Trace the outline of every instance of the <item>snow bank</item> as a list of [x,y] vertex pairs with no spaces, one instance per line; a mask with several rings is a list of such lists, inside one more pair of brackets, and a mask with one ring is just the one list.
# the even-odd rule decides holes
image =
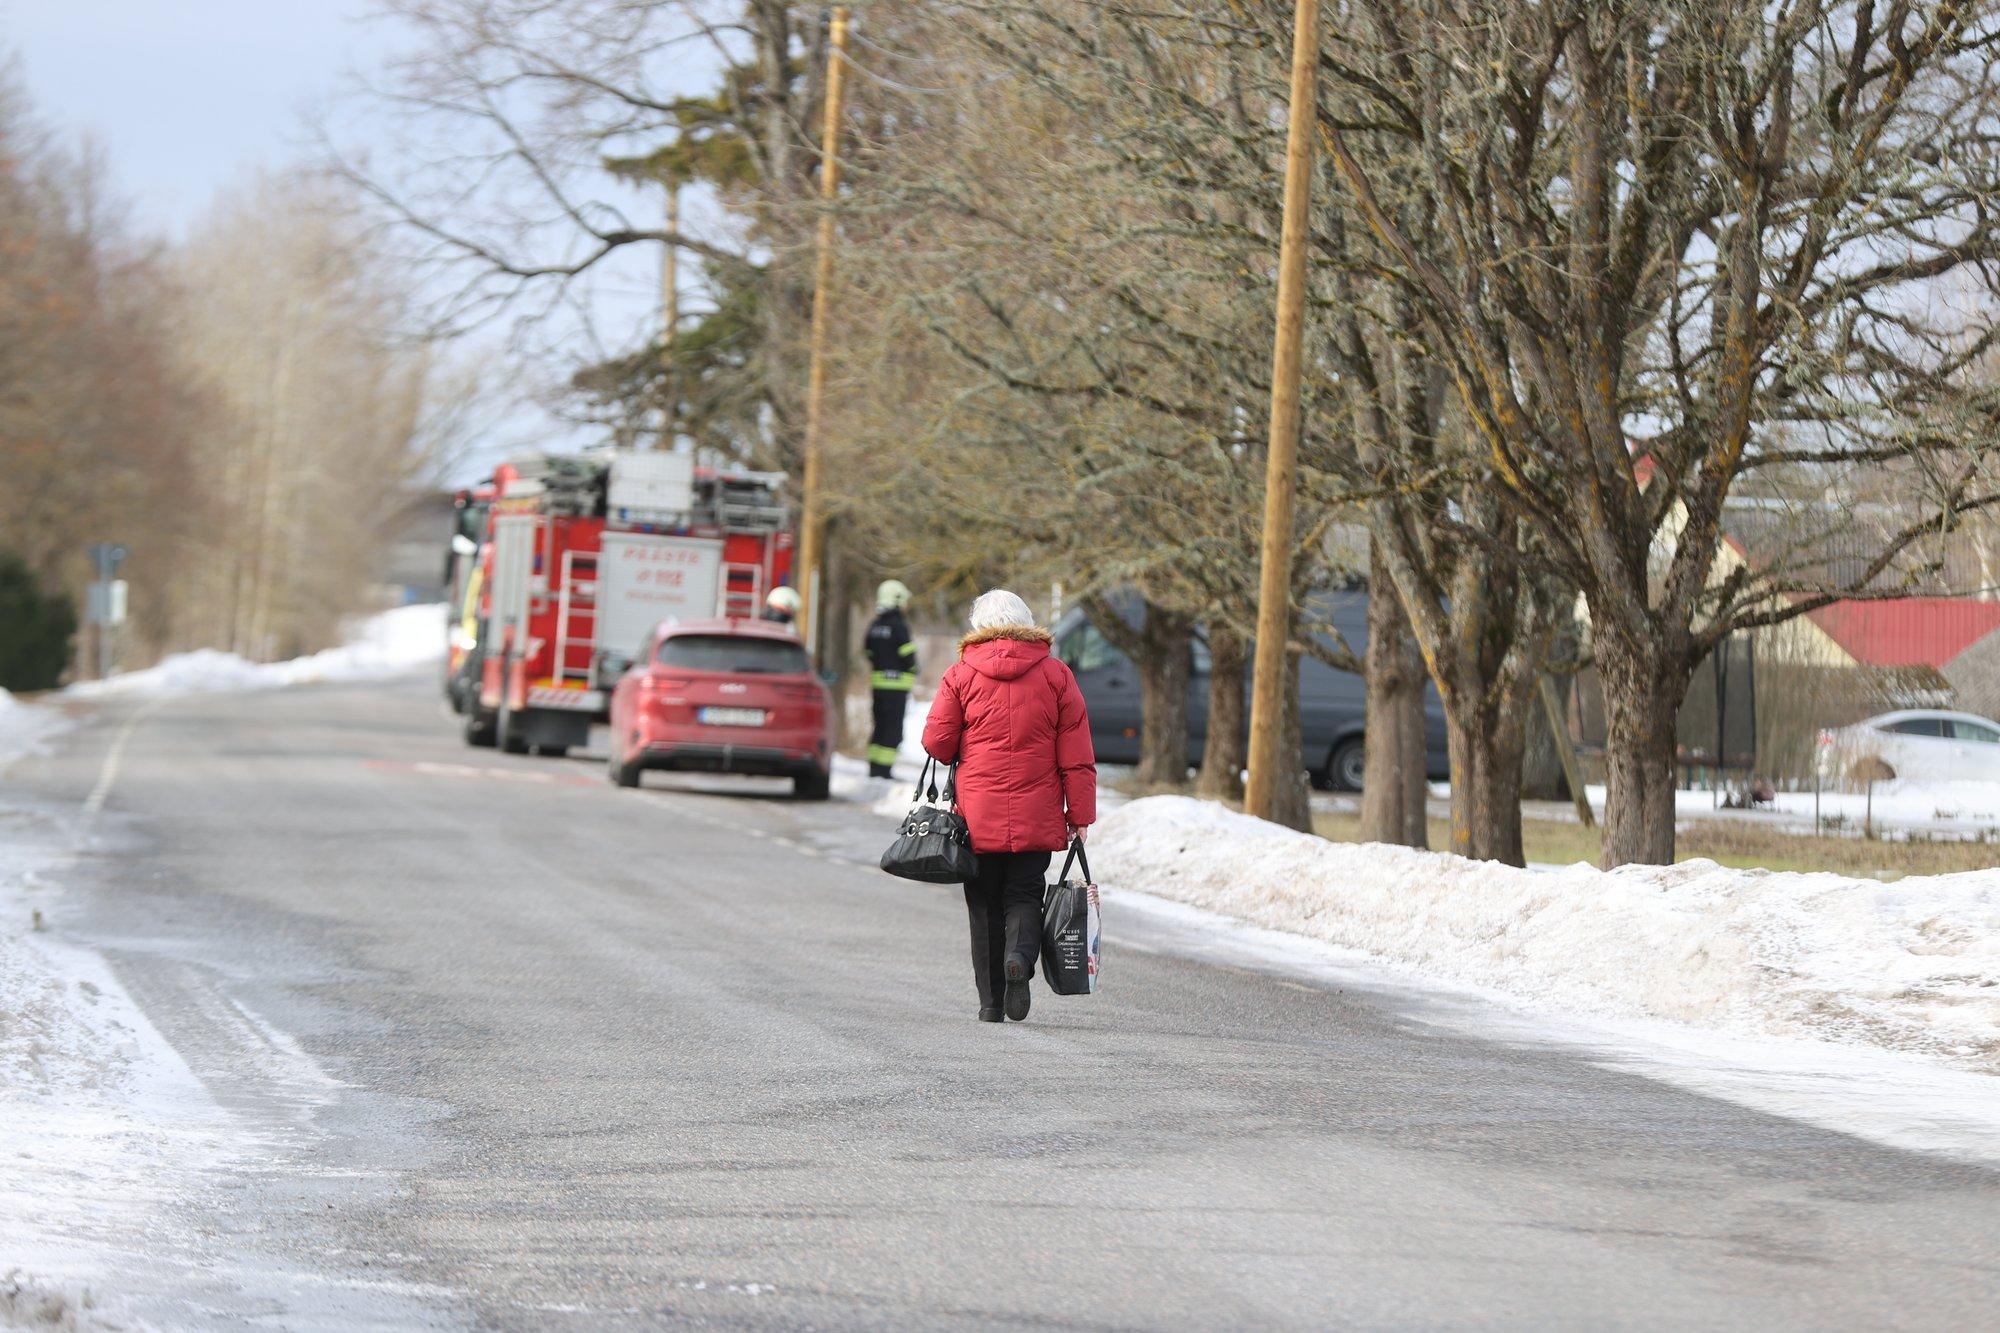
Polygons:
[[68,727],[67,719],[52,709],[23,703],[4,689],[0,689],[0,769],[17,759],[29,754],[42,752],[47,739]]
[[[1873,795],[1872,818],[1877,831],[1931,837],[1979,839],[2000,834],[2000,782],[1909,780],[1878,783]],[[1786,832],[1811,832],[1816,798],[1812,791],[1778,792],[1771,804],[1748,812],[1720,807],[1718,792],[1703,790],[1676,791],[1676,814],[1683,819],[1714,818],[1763,821]],[[1828,829],[1860,829],[1869,815],[1869,800],[1865,793],[1827,790],[1818,795],[1819,815]],[[1607,796],[1603,785],[1590,785],[1585,789],[1593,806],[1601,812]]]
[[[1941,782],[1908,780],[1879,784],[1873,796],[1872,817],[1877,826],[1923,831],[1950,832],[1955,825],[2000,826],[2000,784],[1974,781]],[[1848,827],[1859,828],[1870,813],[1866,794],[1825,792],[1820,797],[1821,816],[1828,821],[1837,818]],[[1814,809],[1814,794],[1809,792],[1779,792],[1774,803],[1776,811],[1810,820]],[[1713,794],[1689,793],[1712,806]]]
[[1656,1019],[1739,1034],[1802,1037],[1920,1053],[1963,1068],[2000,1074],[2000,870],[1881,883],[1831,875],[1729,870],[1705,861],[1603,872],[1583,864],[1547,874],[1389,846],[1332,843],[1184,797],[1153,797],[1112,810],[1102,820],[1090,847],[1113,892],[1121,885],[1374,955],[1430,976],[1495,990],[1563,1014]]
[[359,621],[345,644],[308,656],[275,663],[253,663],[236,654],[207,648],[168,656],[153,667],[116,675],[105,681],[78,683],[66,692],[73,696],[92,697],[111,695],[154,697],[276,688],[307,683],[377,679],[441,664],[444,652],[446,607],[442,603],[404,606]]
[[60,930],[65,911],[60,875],[73,858],[76,831],[45,808],[0,805],[0,990],[0,1327],[131,1327],[91,1291],[176,1247],[179,1253],[213,1255],[214,1237],[194,1232],[181,1213],[213,1171],[248,1160],[250,1137],[232,1123],[158,1030],[149,1022],[100,953],[65,941]]

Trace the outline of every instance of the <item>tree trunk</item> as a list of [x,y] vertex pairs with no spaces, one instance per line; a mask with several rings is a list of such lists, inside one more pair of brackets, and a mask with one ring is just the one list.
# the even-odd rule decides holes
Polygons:
[[1287,653],[1284,692],[1284,704],[1280,720],[1279,754],[1285,758],[1286,766],[1274,784],[1272,806],[1269,817],[1272,822],[1298,830],[1309,831],[1311,827],[1308,778],[1303,757],[1299,696],[1301,652],[1294,650]]
[[1211,667],[1208,698],[1208,723],[1201,765],[1196,782],[1196,795],[1205,799],[1238,801],[1243,795],[1242,775],[1246,758],[1246,707],[1245,684],[1248,662],[1247,643],[1243,636],[1219,622],[1211,622],[1208,633]]
[[1180,786],[1186,782],[1188,738],[1187,694],[1191,657],[1192,617],[1146,600],[1142,602],[1142,624],[1135,628],[1099,597],[1086,597],[1080,602],[1091,622],[1112,645],[1131,660],[1139,676],[1141,691],[1141,753],[1134,780],[1141,785]]
[[1403,728],[1401,750],[1409,761],[1399,776],[1404,788],[1401,802],[1403,823],[1402,845],[1423,849],[1429,848],[1428,810],[1429,790],[1427,721],[1425,703],[1426,676],[1421,669],[1421,654],[1417,658],[1419,669],[1417,684],[1403,700],[1400,721]]
[[1146,621],[1140,632],[1144,650],[1134,660],[1140,677],[1142,719],[1141,754],[1135,780],[1145,786],[1182,786],[1186,781],[1188,769],[1188,696],[1192,619],[1149,603],[1145,607]]
[[[1428,845],[1423,714],[1425,672],[1404,608],[1391,580],[1385,574],[1371,578],[1368,611],[1368,640],[1364,658],[1366,750],[1361,809],[1361,837],[1366,841],[1421,847]],[[1383,569],[1383,560],[1371,559],[1371,569]]]
[[1626,864],[1672,864],[1675,851],[1675,760],[1677,748],[1677,714],[1687,686],[1687,674],[1677,667],[1677,655],[1640,648],[1605,634],[1597,641],[1597,662],[1602,685],[1606,723],[1607,794],[1600,865],[1607,870]]
[[1446,718],[1451,767],[1451,851],[1469,859],[1523,866],[1525,861],[1519,803],[1522,753],[1525,736],[1524,708],[1518,704],[1487,710],[1466,710],[1467,716]]

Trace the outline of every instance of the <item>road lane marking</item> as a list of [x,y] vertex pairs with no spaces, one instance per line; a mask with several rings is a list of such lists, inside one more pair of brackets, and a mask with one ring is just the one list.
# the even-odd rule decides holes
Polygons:
[[476,765],[425,761],[407,761],[384,759],[372,759],[365,762],[368,768],[377,770],[418,773],[423,775],[475,779],[486,779],[544,786],[599,786],[597,782],[578,774],[545,772]]
[[130,715],[117,734],[107,752],[95,784],[83,803],[86,830],[101,811],[116,781],[125,748],[138,724],[161,706],[165,699],[156,698],[141,706]]

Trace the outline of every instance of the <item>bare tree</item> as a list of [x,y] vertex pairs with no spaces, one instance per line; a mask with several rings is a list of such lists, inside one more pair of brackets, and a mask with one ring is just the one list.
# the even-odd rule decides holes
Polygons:
[[[819,7],[758,0],[672,0],[650,4],[609,4],[597,0],[385,0],[384,9],[418,33],[418,40],[360,100],[393,123],[400,143],[386,162],[362,158],[327,135],[325,151],[337,170],[367,192],[427,261],[457,278],[434,316],[446,327],[507,320],[544,364],[568,364],[588,410],[627,436],[649,415],[652,429],[671,439],[689,415],[677,398],[690,393],[708,400],[694,415],[708,421],[720,399],[728,433],[709,438],[766,466],[789,467],[796,448],[799,339],[810,277],[801,263],[817,159],[811,127],[823,75],[824,17]],[[590,314],[595,283],[614,280],[618,265],[671,246],[691,257],[721,321],[675,353],[702,362],[706,373],[668,378],[653,320],[599,338]],[[708,222],[690,226],[663,199],[690,186],[707,204]],[[536,347],[528,334],[556,315],[565,316],[561,346]]]
[[324,646],[336,637],[340,616],[366,607],[375,583],[377,556],[401,496],[431,473],[436,401],[432,351],[411,339],[413,294],[408,275],[386,264],[368,243],[368,224],[352,196],[321,181],[266,176],[222,197],[177,258],[180,293],[175,334],[180,370],[212,406],[211,426],[189,477],[216,501],[214,518],[186,554],[189,588],[198,589],[211,624],[199,637],[256,658],[282,657]]
[[[1991,501],[1992,392],[1968,375],[1994,335],[1966,298],[1988,290],[1995,252],[1995,6],[1981,3],[1568,3],[1526,6],[1470,0],[1356,0],[1331,70],[1363,112],[1327,128],[1334,161],[1375,242],[1370,258],[1422,314],[1429,353],[1448,369],[1459,404],[1490,458],[1497,491],[1588,601],[1610,732],[1605,864],[1672,858],[1674,718],[1692,670],[1724,636],[1844,597],[1887,595],[1924,559],[1925,541]],[[1892,487],[1912,516],[1864,567],[1838,580],[1746,565],[1717,570],[1729,505],[1748,479],[1786,473],[1817,497],[1800,522],[1830,532],[1858,493]],[[1388,203],[1385,175],[1419,153],[1437,217],[1434,236],[1418,237]]]

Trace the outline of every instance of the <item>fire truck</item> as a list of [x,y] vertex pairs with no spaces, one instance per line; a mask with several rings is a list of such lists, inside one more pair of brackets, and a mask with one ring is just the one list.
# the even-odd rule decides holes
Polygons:
[[661,621],[719,617],[756,618],[770,589],[792,580],[793,536],[780,473],[695,468],[688,454],[622,452],[573,455],[536,455],[513,460],[494,471],[484,540],[468,582],[469,618],[456,631],[477,663],[477,690],[466,692],[465,739],[472,745],[559,755],[587,742],[591,725],[606,718],[610,690]]

